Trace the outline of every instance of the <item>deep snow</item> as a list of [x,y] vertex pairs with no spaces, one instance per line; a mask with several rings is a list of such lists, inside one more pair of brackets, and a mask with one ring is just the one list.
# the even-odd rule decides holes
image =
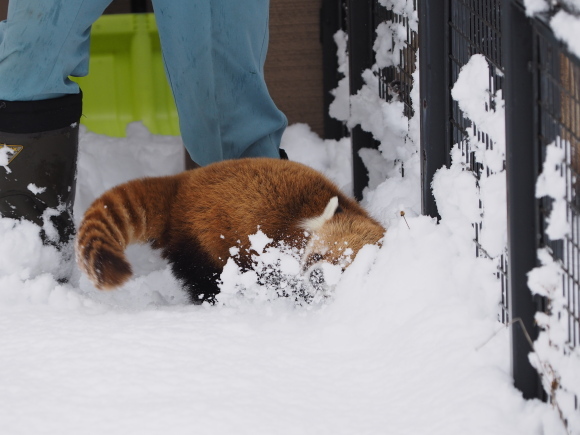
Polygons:
[[[461,234],[472,229],[466,219],[439,224],[408,209],[406,226],[395,204],[389,213],[380,204],[392,203],[377,190],[372,201],[388,228],[382,248],[366,247],[342,276],[331,301],[310,307],[296,307],[284,300],[238,299],[236,304],[197,307],[184,304],[184,295],[156,253],[139,245],[130,251],[138,275],[120,290],[100,293],[78,274],[71,284],[59,285],[50,273],[55,252],[39,243],[30,224],[1,219],[0,255],[0,431],[4,434],[159,434],[244,434],[564,434],[556,413],[548,404],[524,401],[510,383],[508,331],[496,321],[497,286],[491,265],[473,256],[473,247]],[[139,125],[130,125],[128,139],[112,139],[83,131],[80,148],[77,220],[93,198],[112,185],[136,176],[175,173],[183,166],[182,148],[177,138],[151,136]],[[348,140],[340,143],[319,140],[304,124],[289,127],[283,144],[292,159],[304,160],[346,185]]]

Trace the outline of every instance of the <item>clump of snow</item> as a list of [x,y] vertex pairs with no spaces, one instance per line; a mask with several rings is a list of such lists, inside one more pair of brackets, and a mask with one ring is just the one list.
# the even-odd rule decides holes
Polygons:
[[46,191],[46,187],[39,187],[32,183],[29,183],[27,187],[29,191],[36,195],[40,194]]
[[461,151],[457,145],[451,150],[452,164],[448,169],[444,167],[438,170],[435,175],[432,183],[433,193],[436,199],[438,211],[444,223],[448,223],[459,230],[467,231],[464,235],[467,239],[472,238],[471,224],[481,222],[481,211],[478,206],[479,194],[477,186],[477,179],[471,171],[467,171],[463,163],[463,156]]
[[0,167],[1,167],[5,170],[8,175],[12,172],[8,165],[10,161],[10,159],[14,153],[14,151],[9,147],[2,145],[0,145]]
[[[580,13],[572,14],[564,10],[559,10],[553,17],[550,22],[550,25],[556,37],[565,43],[570,51],[577,57],[580,58],[580,43],[578,36],[580,29]],[[579,12],[580,10],[580,1],[577,5]]]
[[551,2],[546,0],[524,0],[523,2],[526,9],[526,14],[529,16],[533,16],[540,13],[544,13],[549,11]]
[[[562,0],[558,1],[550,0],[524,0],[524,4],[526,8],[526,15],[532,17],[538,15],[544,15],[548,18],[550,27],[558,39],[565,43],[571,53],[580,59],[580,43],[578,36],[580,29],[580,1],[576,0]],[[552,16],[547,15],[552,13]]]
[[[462,67],[451,93],[466,117],[474,123],[466,142],[470,152],[474,152],[475,160],[483,165],[477,182],[476,195],[472,200],[477,204],[481,203],[481,216],[473,216],[473,223],[481,223],[478,241],[489,257],[498,258],[505,251],[507,244],[507,210],[505,162],[505,106],[500,90],[490,89],[490,67],[484,56],[476,54]],[[461,164],[461,157],[454,151],[454,164]],[[490,143],[485,142],[482,133],[488,136]]]
[[547,196],[553,199],[550,215],[547,218],[548,225],[545,231],[551,240],[563,239],[570,234],[570,226],[567,216],[567,192],[566,179],[562,175],[565,170],[563,166],[566,161],[566,157],[564,149],[552,143],[546,147],[546,155],[542,172],[538,178],[536,186],[536,197],[540,198]]
[[[340,279],[341,267],[328,264],[316,265],[307,270],[302,270],[301,260],[303,252],[280,243],[274,244],[274,240],[259,230],[249,237],[251,245],[250,251],[252,264],[252,270],[245,270],[236,263],[242,251],[237,247],[231,251],[233,255],[228,260],[220,277],[220,292],[216,298],[219,304],[238,307],[243,303],[250,301],[254,303],[273,302],[287,306],[302,306],[309,310],[327,303],[332,295],[333,288]],[[276,299],[285,299],[280,301]]]
[[349,67],[347,51],[348,36],[344,31],[340,30],[334,35],[334,40],[337,46],[338,68],[338,73],[343,76],[339,81],[337,88],[331,91],[331,94],[335,97],[329,108],[329,112],[330,116],[338,120],[346,122],[348,119],[350,110],[349,103],[350,94],[349,85]]
[[57,243],[59,238],[58,232],[51,218],[60,215],[64,210],[64,206],[60,205],[59,207],[55,208],[48,208],[43,211],[42,218],[43,223],[42,228],[44,232],[45,237],[52,242]]
[[44,246],[40,237],[40,228],[36,225],[24,220],[20,221],[6,218],[0,218],[0,253],[0,280],[10,276],[25,281],[43,274],[55,274],[61,265],[59,263],[60,259],[57,251],[54,246]]
[[402,17],[407,19],[406,23],[408,28],[399,22],[389,21],[381,23],[377,26],[376,32],[377,36],[374,43],[373,48],[375,52],[375,57],[378,69],[391,66],[398,66],[400,59],[400,52],[405,49],[408,36],[408,30],[418,32],[418,16],[412,2],[403,1],[395,2],[387,0],[380,0],[379,3]]
[[273,242],[273,239],[270,238],[260,230],[258,229],[257,233],[248,236],[252,247],[257,253],[262,253],[267,245]]
[[[457,101],[460,108],[470,120],[474,122],[480,130],[488,134],[494,143],[493,150],[488,150],[476,144],[475,150],[478,154],[478,160],[495,172],[502,171],[505,158],[505,104],[502,98],[501,90],[493,91],[489,87],[490,68],[487,61],[483,55],[477,54],[472,56],[467,63],[463,66],[451,91],[452,98]],[[490,108],[490,102],[494,102],[494,107]]]

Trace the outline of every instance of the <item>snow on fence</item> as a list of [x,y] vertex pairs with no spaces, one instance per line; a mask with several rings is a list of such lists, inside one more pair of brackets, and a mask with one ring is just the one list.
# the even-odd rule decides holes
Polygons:
[[[580,46],[577,38],[580,25],[578,2],[537,0],[336,0],[334,26],[340,30],[335,37],[339,50],[339,75],[332,84],[334,99],[329,112],[349,128],[353,145],[354,193],[360,199],[367,184],[373,184],[373,158],[379,149],[384,159],[398,166],[401,173],[414,152],[419,154],[422,186],[421,207],[423,215],[440,216],[432,184],[437,171],[444,167],[472,174],[477,190],[472,222],[475,255],[495,264],[501,300],[497,320],[511,327],[513,383],[528,398],[548,399],[557,409],[571,432],[580,431],[580,378],[577,373],[580,363]],[[388,117],[397,116],[397,110],[409,119],[407,130],[389,124]],[[374,119],[382,111],[382,127]],[[420,121],[420,138],[413,130]]]
[[[530,26],[533,35],[532,62],[534,117],[533,123],[534,151],[539,157],[541,174],[536,187],[536,208],[539,218],[535,220],[539,257],[537,266],[528,276],[528,285],[536,296],[543,298],[544,312],[535,317],[541,331],[534,345],[535,357],[531,361],[540,374],[543,387],[563,417],[575,431],[580,431],[580,414],[578,400],[580,393],[580,380],[578,374],[578,364],[580,360],[580,234],[580,167],[580,59],[572,54],[567,48],[557,41],[549,21],[552,14],[548,14],[531,21]],[[575,23],[576,30],[580,29],[580,19]],[[565,26],[559,24],[558,29],[562,31]]]

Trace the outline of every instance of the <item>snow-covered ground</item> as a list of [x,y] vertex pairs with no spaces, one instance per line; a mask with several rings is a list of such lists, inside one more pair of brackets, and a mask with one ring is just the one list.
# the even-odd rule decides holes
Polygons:
[[[342,276],[331,299],[323,304],[296,307],[279,297],[266,300],[241,298],[220,306],[187,306],[182,291],[157,253],[139,245],[129,250],[137,274],[124,288],[101,294],[78,271],[70,284],[58,284],[51,273],[57,266],[53,249],[42,246],[32,225],[0,218],[0,434],[36,434],[495,434],[565,434],[557,414],[549,404],[524,400],[510,382],[508,330],[496,321],[499,295],[491,264],[473,256],[471,223],[457,209],[439,223],[418,213],[418,169],[409,162],[404,179],[395,170],[388,181],[367,194],[367,207],[388,228],[382,248],[366,247]],[[119,182],[140,176],[175,173],[183,167],[183,151],[178,138],[151,136],[139,125],[130,125],[128,139],[114,139],[82,132],[75,213],[78,220],[94,197]],[[289,127],[283,144],[292,159],[307,162],[349,189],[348,141],[322,141],[303,124]],[[451,205],[456,197],[441,184],[440,190]]]

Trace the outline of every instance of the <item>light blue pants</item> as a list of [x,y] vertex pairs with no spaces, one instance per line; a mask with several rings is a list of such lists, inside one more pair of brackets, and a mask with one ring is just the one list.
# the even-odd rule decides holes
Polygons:
[[[268,43],[269,0],[152,0],[161,42],[166,71],[178,110],[183,141],[193,160],[202,165],[225,159],[256,156],[279,157],[278,149],[281,136],[287,124],[286,117],[275,106],[266,88],[263,69]],[[54,98],[80,91],[77,84],[69,80],[69,76],[81,77],[88,74],[89,40],[91,26],[112,0],[10,0],[7,20],[0,23],[0,100],[25,101]]]

